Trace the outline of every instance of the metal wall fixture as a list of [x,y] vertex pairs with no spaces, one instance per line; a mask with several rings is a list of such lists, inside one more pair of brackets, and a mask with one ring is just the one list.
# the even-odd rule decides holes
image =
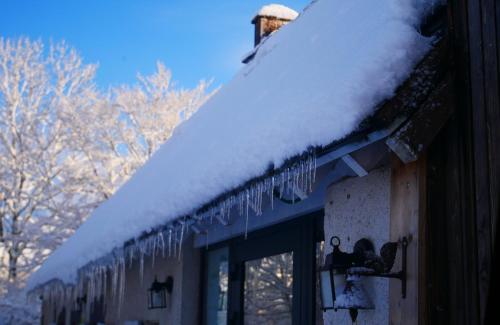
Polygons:
[[159,282],[156,276],[151,286],[148,290],[148,309],[152,309],[167,308],[167,293],[171,294],[173,287],[173,277],[168,276],[165,282]]
[[[320,269],[322,307],[324,311],[332,309],[336,311],[339,309],[345,309],[349,311],[353,324],[356,320],[358,315],[358,310],[369,309],[374,309],[374,306],[369,296],[363,288],[361,279],[365,276],[387,278],[392,278],[401,280],[401,292],[403,300],[406,296],[406,287],[407,253],[408,239],[404,237],[397,242],[387,242],[381,247],[379,255],[375,254],[373,243],[364,237],[356,242],[352,253],[343,252],[340,248],[340,238],[334,235],[329,242],[334,251],[326,256],[325,263]],[[391,272],[395,260],[398,247],[401,247],[402,251],[401,270],[397,272]]]
[[82,295],[84,296],[78,296],[76,299],[76,303],[77,309],[78,311],[82,311],[84,307],[87,302],[87,295]]

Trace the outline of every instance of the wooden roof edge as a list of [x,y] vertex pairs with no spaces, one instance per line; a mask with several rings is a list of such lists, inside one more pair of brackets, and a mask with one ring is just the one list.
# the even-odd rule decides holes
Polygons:
[[410,119],[390,136],[387,138],[386,143],[402,162],[407,163],[416,161],[421,154],[425,151],[451,116],[453,111],[452,78],[448,77],[439,84],[422,106]]
[[368,138],[370,134],[383,130],[390,130],[391,132],[396,129],[405,122],[425,103],[427,99],[446,76],[448,69],[448,38],[444,36],[435,41],[434,46],[424,58],[417,65],[410,76],[401,85],[396,91],[394,96],[380,104],[373,114],[362,121],[357,129],[342,139],[335,141],[319,150],[318,157],[329,153],[364,138]]

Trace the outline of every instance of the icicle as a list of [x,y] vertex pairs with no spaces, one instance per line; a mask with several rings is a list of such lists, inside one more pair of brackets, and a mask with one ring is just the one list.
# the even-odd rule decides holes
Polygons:
[[271,209],[274,210],[274,192],[275,182],[275,178],[276,177],[272,176],[271,181],[271,186],[269,192],[271,205]]
[[314,181],[312,176],[314,167],[312,159],[311,159],[309,163],[309,173],[308,171],[309,179],[309,192],[312,192],[312,188],[313,188]]
[[184,218],[184,221],[182,222],[180,238],[179,247],[179,253],[178,258],[180,261],[181,257],[182,245],[183,238],[185,227],[186,222]]
[[175,236],[173,246],[174,250],[173,255],[174,257],[177,256],[177,244],[178,240],[177,235],[177,229],[174,234]]
[[107,296],[107,274],[108,270],[107,267],[104,267],[103,278],[103,294],[105,300]]
[[154,268],[156,252],[157,240],[156,242],[157,238],[156,236],[152,236],[152,268]]
[[254,210],[256,215],[259,215],[259,210],[258,203],[259,205],[258,199],[259,189],[258,184],[255,184],[253,187],[253,202]]
[[282,186],[283,190],[280,197],[281,198],[285,195],[287,190],[287,186],[288,180],[286,176],[287,176],[287,174],[286,170],[282,172],[282,182],[283,182]]
[[300,177],[300,170],[297,168],[295,171],[294,181],[293,198],[293,202],[294,204],[297,200],[296,196],[300,189],[299,185]]
[[243,215],[244,198],[243,197],[243,196],[241,192],[238,197],[239,210],[239,214],[240,216]]
[[99,275],[99,270],[98,266],[95,266],[92,273],[93,281],[93,294],[94,298],[98,297],[99,295],[99,280],[100,282]]
[[304,187],[304,164],[302,161],[300,164],[300,172],[299,187],[302,191]]
[[134,244],[130,246],[128,252],[129,250],[129,268],[132,268],[134,256],[134,252],[136,245],[136,243],[134,243]]
[[94,288],[95,282],[94,284],[95,279],[93,270],[91,269],[88,274],[87,276],[88,278],[88,293],[87,293],[89,301],[93,301],[95,295]]
[[168,244],[168,246],[169,257],[171,256],[171,252],[172,236],[172,230],[173,229],[169,228]]
[[159,239],[159,242],[161,246],[162,258],[165,258],[165,243],[163,235],[163,233],[161,230],[158,235]]
[[261,183],[257,184],[256,195],[257,216],[262,214],[262,209],[261,205],[262,199],[262,185]]
[[144,268],[144,260],[145,250],[145,246],[143,242],[142,241],[139,248],[140,250],[140,262],[139,260],[140,265],[140,269],[139,273],[141,288],[143,284]]
[[89,271],[87,275],[88,280],[87,291],[87,296],[88,300],[92,302],[94,298],[94,278],[92,273],[94,272],[90,271]]
[[111,272],[112,280],[111,278],[112,283],[112,287],[111,290],[112,294],[112,298],[115,302],[116,301],[117,295],[118,277],[118,274],[117,265],[116,261],[113,261]]
[[263,207],[264,197],[266,193],[266,191],[268,180],[266,180],[261,183],[260,206],[261,208],[260,207],[261,215],[263,212]]
[[243,238],[247,239],[248,225],[249,212],[249,208],[250,202],[249,203],[250,198],[250,194],[248,190],[246,192],[246,213],[245,230],[245,237]]
[[83,296],[84,284],[84,277],[81,275],[79,279],[78,286],[78,294],[81,298]]
[[313,171],[313,182],[315,182],[316,178],[316,168],[317,170],[316,162],[317,164],[316,160],[316,156],[314,155],[312,159],[313,159],[314,166]]
[[306,170],[307,178],[307,182],[306,187],[309,193],[313,192],[312,191],[312,183],[311,170],[312,168],[311,159],[308,159],[307,164]]
[[313,159],[310,159],[310,164],[309,162],[310,167],[309,174],[310,181],[309,182],[309,192],[312,192],[312,187],[314,183],[313,175],[314,169],[315,168],[313,164]]
[[86,313],[85,311],[86,317],[84,318],[89,319],[90,319],[90,308],[92,301],[90,299],[90,295],[88,295],[87,298],[86,307],[85,305]]
[[99,297],[100,293],[99,291],[100,289],[100,277],[99,266],[96,266],[94,269],[93,273],[94,281],[94,297]]
[[258,185],[254,185],[253,187],[252,185],[252,200],[251,200],[255,214],[258,215]]
[[120,280],[119,284],[118,301],[118,315],[122,314],[121,313],[122,303],[123,305],[125,294],[125,286],[126,282],[125,273],[125,260],[124,258],[120,258],[118,263],[119,267],[119,276]]

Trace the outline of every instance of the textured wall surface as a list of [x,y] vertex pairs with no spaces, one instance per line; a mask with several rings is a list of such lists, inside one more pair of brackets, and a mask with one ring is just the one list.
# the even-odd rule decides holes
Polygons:
[[[325,205],[325,217],[324,221],[325,237],[328,241],[326,253],[330,253],[329,238],[334,235],[340,237],[342,250],[351,252],[355,242],[364,237],[369,239],[374,243],[377,254],[382,245],[389,240],[390,222],[390,169],[379,169],[370,172],[367,176],[359,178],[350,178],[332,185],[328,190]],[[364,278],[363,284],[366,291],[375,305],[375,310],[364,310],[359,312],[358,324],[388,324],[389,314],[388,306],[389,302],[388,279],[368,279]],[[331,311],[324,313],[325,324],[351,324],[349,313],[343,310]]]
[[[126,297],[119,314],[116,308],[108,300],[106,320],[106,324],[115,325],[120,325],[129,320],[135,320],[159,322],[159,325],[178,324],[194,325],[198,323],[197,314],[198,307],[199,275],[200,270],[199,261],[199,250],[193,248],[192,240],[186,240],[183,247],[181,261],[177,258],[168,258],[164,259],[159,256],[156,257],[154,267],[152,267],[152,260],[148,258],[144,262],[144,277],[141,285],[139,270],[139,263],[135,263],[130,270],[127,266],[126,274],[127,282],[125,293]],[[148,310],[147,305],[147,291],[156,276],[160,282],[165,280],[167,276],[172,276],[174,280],[173,290],[171,295],[167,295],[167,308],[161,309]]]

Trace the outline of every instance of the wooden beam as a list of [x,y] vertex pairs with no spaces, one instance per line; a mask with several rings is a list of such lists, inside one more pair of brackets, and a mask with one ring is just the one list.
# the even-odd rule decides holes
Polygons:
[[[453,38],[453,59],[456,70],[457,117],[459,122],[460,149],[464,152],[462,162],[464,171],[458,174],[459,180],[465,186],[459,190],[464,193],[464,207],[459,211],[464,214],[463,220],[468,226],[461,229],[462,233],[453,234],[458,238],[469,238],[467,242],[460,242],[449,250],[459,249],[469,260],[461,266],[466,278],[458,284],[466,287],[465,291],[461,286],[456,289],[460,294],[456,295],[457,305],[452,306],[450,317],[456,318],[457,322],[451,319],[451,323],[468,324],[488,324],[486,313],[492,317],[496,317],[496,301],[488,301],[488,296],[493,288],[489,282],[497,275],[492,272],[492,265],[494,253],[493,248],[496,240],[494,230],[500,217],[500,145],[500,70],[500,43],[499,39],[500,23],[500,7],[497,0],[460,0],[448,2],[450,13],[450,34]],[[486,310],[488,303],[490,310]]]
[[368,173],[351,155],[347,154],[348,155],[344,155],[341,159],[360,177],[366,176]]
[[194,223],[190,225],[190,227],[193,231],[196,234],[200,234],[202,231],[198,226],[196,223]]
[[451,80],[446,78],[432,93],[419,110],[398,130],[386,140],[386,143],[393,152],[405,163],[416,161],[420,155],[425,151],[442,128],[451,115],[453,110],[451,91]]
[[[404,300],[401,295],[401,281],[391,280],[389,286],[390,313],[389,324],[394,325],[398,324],[417,325],[422,322],[424,303],[420,300],[425,296],[421,294],[424,277],[424,258],[421,247],[425,243],[421,239],[424,231],[423,218],[425,211],[425,158],[408,164],[403,164],[397,157],[393,157],[392,162],[391,188],[390,233],[391,241],[397,241],[405,235],[409,240],[407,255],[407,295]],[[399,253],[394,269],[400,269],[401,256]]]
[[300,188],[296,187],[298,188],[294,188],[294,190],[293,190],[295,195],[296,195],[301,199],[299,200],[303,200],[307,199],[308,195],[303,191]]
[[224,220],[220,214],[216,214],[215,218],[222,224],[220,225],[227,226],[230,224],[228,220]]

